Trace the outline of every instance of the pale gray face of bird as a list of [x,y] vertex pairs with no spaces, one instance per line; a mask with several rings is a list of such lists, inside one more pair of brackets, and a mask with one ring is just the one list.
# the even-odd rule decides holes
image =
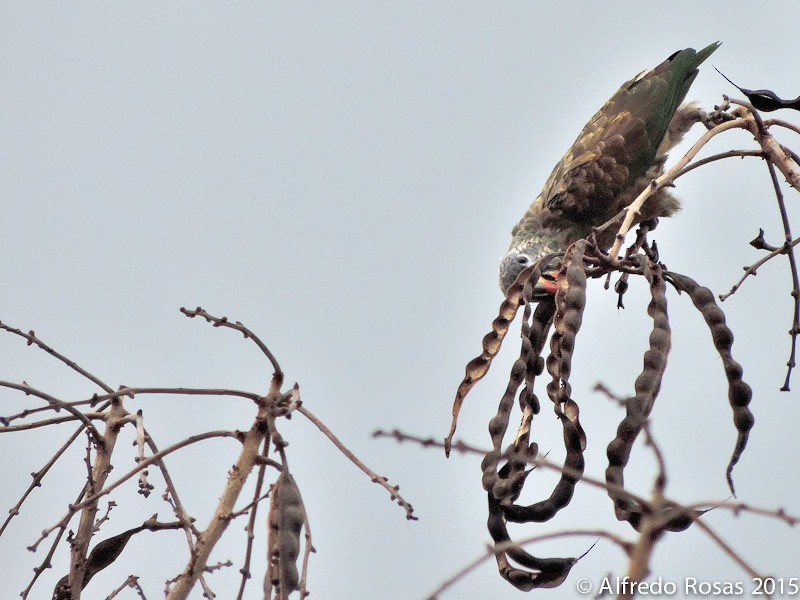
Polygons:
[[538,297],[555,293],[555,285],[554,280],[560,256],[554,254],[557,250],[550,240],[538,240],[534,239],[520,245],[513,246],[501,260],[499,271],[499,281],[501,290],[505,294],[516,279],[520,272],[529,267],[548,255],[553,255],[552,259],[541,265],[542,275],[534,287],[534,296]]
[[505,294],[510,286],[512,285],[521,271],[534,264],[539,257],[536,247],[529,247],[525,248],[512,248],[502,259],[500,263],[499,274],[499,281],[501,290]]

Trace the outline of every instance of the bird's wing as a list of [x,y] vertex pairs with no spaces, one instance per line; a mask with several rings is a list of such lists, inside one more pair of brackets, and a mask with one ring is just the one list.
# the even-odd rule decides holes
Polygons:
[[645,173],[652,164],[671,119],[697,74],[697,66],[720,45],[716,43],[698,52],[692,49],[678,51],[652,70],[625,83],[588,122],[573,145],[552,172],[541,193],[542,207],[554,212],[556,218],[562,217],[574,222],[598,225],[621,209],[615,203],[621,192]]

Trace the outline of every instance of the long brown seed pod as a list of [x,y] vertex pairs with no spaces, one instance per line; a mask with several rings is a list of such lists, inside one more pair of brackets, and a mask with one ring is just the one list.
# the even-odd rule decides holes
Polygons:
[[[581,451],[585,449],[586,443],[585,435],[579,421],[579,409],[577,404],[571,397],[571,387],[569,383],[575,340],[581,325],[586,301],[586,283],[587,279],[583,260],[587,245],[586,240],[579,240],[568,249],[557,279],[556,312],[554,319],[554,332],[551,338],[551,352],[546,361],[547,369],[553,379],[547,386],[548,395],[553,403],[555,413],[563,423],[569,422],[579,437]],[[565,429],[565,443],[567,434]]]
[[[514,548],[497,554],[496,558],[500,575],[518,589],[526,591],[536,588],[547,588],[556,587],[564,581],[572,568],[577,562],[578,558],[538,558],[530,554],[521,548]],[[489,508],[489,516],[487,522],[489,532],[496,545],[501,544],[506,545],[510,540],[504,515],[504,509],[496,499],[489,494],[488,498]],[[533,571],[528,571],[512,566],[507,559],[510,558],[520,565]]]
[[740,364],[732,358],[731,349],[734,337],[732,332],[726,324],[724,314],[717,304],[713,293],[707,288],[700,285],[688,276],[666,271],[665,276],[678,289],[686,292],[708,325],[714,345],[721,358],[728,383],[728,400],[733,412],[733,421],[738,433],[736,443],[726,470],[726,477],[731,493],[735,495],[732,471],[745,449],[750,430],[754,424],[754,417],[748,406],[752,398],[752,389],[742,378],[743,370]]
[[[654,323],[649,338],[649,347],[643,355],[643,367],[634,384],[635,395],[625,401],[626,414],[618,427],[616,436],[607,447],[608,466],[606,470],[606,480],[609,485],[608,494],[614,503],[615,513],[618,519],[628,521],[635,529],[639,530],[642,519],[650,509],[630,499],[624,492],[624,469],[628,462],[633,445],[648,418],[660,389],[671,346],[671,335],[667,309],[666,287],[660,264],[645,263],[643,267],[644,274],[650,285],[651,300],[646,311]],[[663,515],[661,529],[676,531],[686,529],[701,512],[689,515],[683,510],[673,515]]]
[[482,338],[482,354],[473,359],[466,365],[464,377],[457,390],[453,405],[451,426],[444,443],[446,456],[449,456],[453,437],[456,429],[458,416],[465,397],[478,381],[484,377],[490,368],[492,361],[499,351],[503,340],[520,306],[530,303],[530,299],[532,295],[533,283],[539,279],[541,272],[539,264],[549,257],[545,258],[522,271],[507,292],[506,297],[501,304],[498,315],[493,321],[491,326],[492,330]]
[[557,278],[556,313],[554,320],[555,331],[551,339],[551,352],[547,360],[547,368],[553,379],[547,386],[548,395],[553,402],[557,415],[563,405],[570,397],[569,379],[571,372],[571,364],[576,336],[580,328],[586,300],[586,274],[584,269],[583,260],[587,242],[581,239],[568,249]]
[[273,486],[271,494],[270,512],[268,518],[269,527],[268,538],[268,560],[267,581],[274,587],[278,600],[284,600],[293,591],[298,590],[299,572],[296,564],[300,548],[300,533],[305,520],[305,513],[299,489],[290,473],[284,470]]
[[527,318],[523,323],[523,334],[530,343],[530,349],[527,354],[524,387],[519,398],[522,417],[515,439],[507,454],[511,456],[499,474],[502,479],[509,479],[512,495],[503,499],[503,504],[510,504],[516,500],[527,476],[531,471],[528,459],[533,458],[538,454],[538,444],[529,441],[533,417],[540,412],[539,400],[534,391],[535,378],[542,373],[544,362],[541,355],[550,329],[555,308],[554,298],[550,297],[541,300],[534,311],[532,323],[528,324]]
[[496,414],[489,422],[489,431],[493,448],[483,459],[481,466],[483,472],[482,481],[484,489],[495,498],[506,498],[514,494],[511,481],[507,478],[508,470],[506,470],[505,477],[500,477],[498,473],[498,466],[504,437],[507,431],[510,415],[514,405],[514,399],[526,375],[526,366],[529,361],[528,356],[533,347],[528,337],[523,335],[519,357],[512,366],[506,388],[499,402]]

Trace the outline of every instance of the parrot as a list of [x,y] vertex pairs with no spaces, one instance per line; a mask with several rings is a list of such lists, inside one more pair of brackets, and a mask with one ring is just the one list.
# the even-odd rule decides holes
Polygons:
[[[612,218],[635,199],[654,179],[663,173],[668,153],[694,125],[706,116],[697,103],[681,104],[698,73],[698,68],[721,44],[717,41],[699,51],[689,48],[677,51],[649,72],[643,72],[625,83],[587,123],[572,146],[554,168],[540,193],[513,229],[510,247],[500,264],[499,277],[501,290],[505,294],[520,272],[546,256],[562,254],[572,242],[589,236],[595,228]],[[680,208],[679,200],[665,189],[661,189],[645,202],[636,223],[672,215]],[[534,298],[555,294],[557,269],[552,260],[546,265],[541,265],[542,275],[534,287]],[[616,231],[608,230],[597,235],[597,245],[606,250],[613,244]]]

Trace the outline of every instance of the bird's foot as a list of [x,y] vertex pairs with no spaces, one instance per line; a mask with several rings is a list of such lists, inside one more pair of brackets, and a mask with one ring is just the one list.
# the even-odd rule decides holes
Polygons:
[[703,111],[699,119],[708,130],[712,129],[720,124],[734,119],[735,117],[728,112],[731,106],[728,96],[723,95],[723,102],[719,105],[715,105],[713,110],[711,113]]

